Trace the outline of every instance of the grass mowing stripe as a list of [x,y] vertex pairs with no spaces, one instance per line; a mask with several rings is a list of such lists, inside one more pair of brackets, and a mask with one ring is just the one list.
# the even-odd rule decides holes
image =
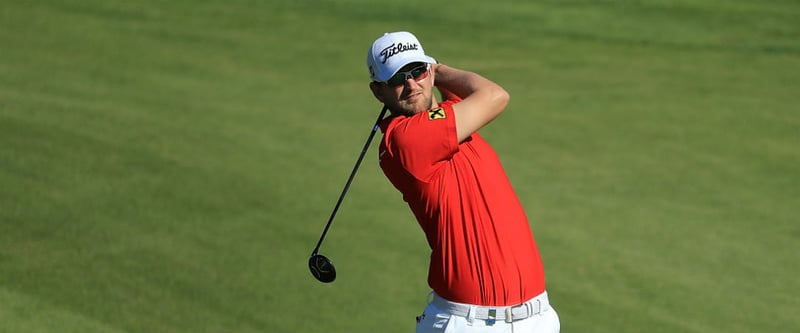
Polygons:
[[[334,286],[316,284],[304,264],[379,106],[367,92],[363,50],[381,32],[405,29],[416,31],[430,53],[453,66],[471,68],[503,84],[513,94],[509,110],[482,132],[496,147],[532,220],[548,272],[549,288],[565,331],[744,332],[765,329],[779,331],[798,326],[796,291],[797,209],[798,118],[796,113],[798,8],[794,1],[688,1],[466,2],[445,11],[407,11],[427,5],[420,1],[377,6],[362,0],[267,3],[248,1],[164,1],[13,2],[0,12],[0,183],[0,281],[5,309],[43,314],[48,324],[27,316],[3,317],[7,330],[57,331],[400,331],[413,329],[413,318],[424,304],[427,253],[424,240],[410,214],[369,155],[338,217],[325,249],[342,272]],[[737,307],[743,295],[750,296],[746,313]]]

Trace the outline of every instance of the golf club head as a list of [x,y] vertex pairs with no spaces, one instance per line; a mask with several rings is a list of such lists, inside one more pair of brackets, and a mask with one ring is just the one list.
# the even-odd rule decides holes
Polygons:
[[326,257],[318,254],[315,254],[310,257],[309,262],[309,268],[312,274],[315,278],[321,282],[325,283],[329,283],[334,281],[336,277],[336,273],[335,268],[332,262]]

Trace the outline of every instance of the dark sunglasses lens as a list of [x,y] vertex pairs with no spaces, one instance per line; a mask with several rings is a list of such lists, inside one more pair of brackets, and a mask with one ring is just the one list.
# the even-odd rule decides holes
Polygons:
[[386,81],[389,85],[396,86],[404,84],[407,78],[406,73],[408,73],[413,79],[417,79],[421,76],[426,73],[428,69],[426,64],[425,66],[421,66],[404,72],[399,72]]
[[427,72],[427,68],[424,66],[412,70],[411,73],[412,77],[415,79],[419,78],[422,75]]
[[393,76],[386,82],[390,85],[391,85],[395,86],[403,84],[405,81],[405,75],[402,73],[398,73]]

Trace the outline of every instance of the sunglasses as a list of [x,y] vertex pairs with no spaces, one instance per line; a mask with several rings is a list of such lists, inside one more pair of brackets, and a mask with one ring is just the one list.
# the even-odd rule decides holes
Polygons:
[[430,64],[424,64],[417,67],[411,69],[407,71],[400,71],[398,72],[386,81],[387,84],[393,86],[399,86],[404,84],[410,78],[418,81],[426,78],[429,71]]

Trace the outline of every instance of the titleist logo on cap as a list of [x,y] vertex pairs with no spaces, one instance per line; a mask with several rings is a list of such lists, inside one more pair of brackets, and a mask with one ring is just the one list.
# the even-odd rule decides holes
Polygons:
[[387,60],[391,57],[400,53],[412,50],[418,50],[419,46],[418,44],[414,44],[410,43],[402,44],[393,43],[393,44],[383,49],[380,53],[382,57],[381,64],[385,64]]

